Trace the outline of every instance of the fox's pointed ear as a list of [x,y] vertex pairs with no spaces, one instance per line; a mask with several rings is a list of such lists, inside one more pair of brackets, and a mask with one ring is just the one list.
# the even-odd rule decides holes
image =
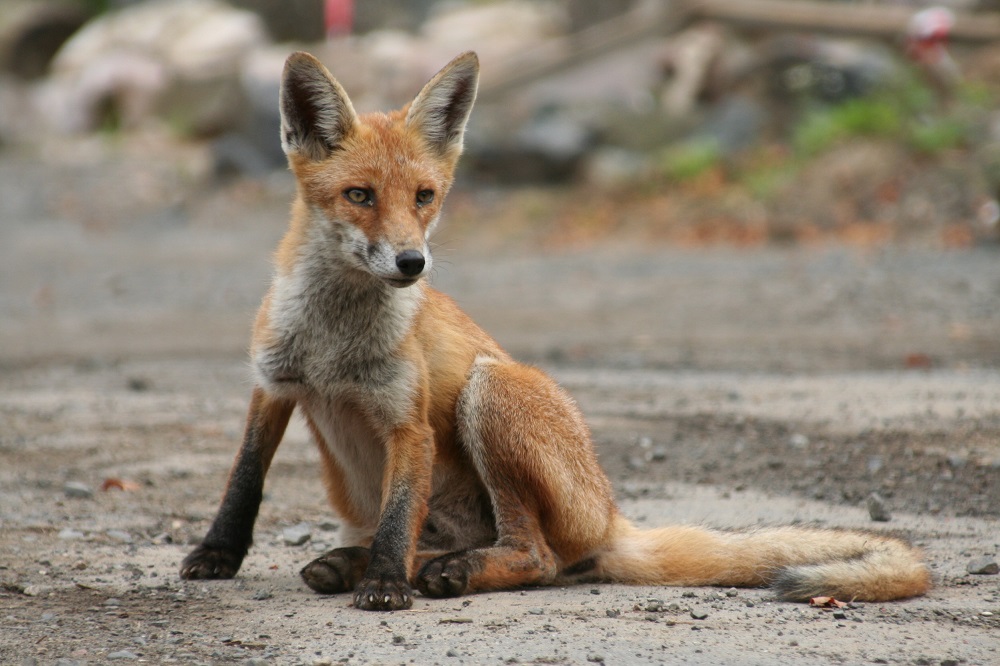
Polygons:
[[407,125],[419,131],[427,142],[444,155],[454,152],[456,157],[462,149],[464,130],[476,97],[479,73],[479,63],[477,55],[470,51],[455,58],[431,79],[412,102],[407,113]]
[[286,60],[281,85],[279,101],[281,120],[281,145],[287,156],[297,153],[313,160],[322,160],[329,156],[352,130],[357,117],[349,98],[341,86],[315,57],[303,52],[295,52]]

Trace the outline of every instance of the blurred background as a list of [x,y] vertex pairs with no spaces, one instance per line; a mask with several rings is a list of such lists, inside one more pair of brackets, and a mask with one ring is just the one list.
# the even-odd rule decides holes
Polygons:
[[[789,344],[805,359],[823,349],[832,368],[999,364],[993,313],[1000,289],[992,271],[1000,237],[1000,4],[994,0],[907,1],[735,0],[498,0],[494,1],[206,0],[0,0],[0,249],[2,264],[0,358],[10,362],[68,356],[243,350],[249,320],[269,277],[268,255],[282,232],[293,188],[278,141],[277,93],[283,60],[293,49],[311,50],[327,65],[362,111],[403,105],[448,59],[469,48],[480,53],[483,79],[457,187],[446,209],[436,280],[526,358],[696,365],[729,368],[800,368]],[[727,327],[760,332],[760,344],[698,353],[699,340]],[[542,341],[555,301],[572,323]],[[769,268],[777,252],[802,258],[801,269]],[[689,263],[669,253],[709,252],[719,264]],[[512,314],[495,305],[506,297],[513,312],[536,312],[504,333]],[[561,279],[567,296],[542,301],[540,294]],[[525,256],[563,259],[529,266]]]
[[[516,357],[543,366],[575,396],[591,427],[600,459],[627,514],[649,524],[681,520],[723,525],[828,520],[831,526],[888,527],[927,547],[938,587],[932,596],[891,613],[882,606],[824,633],[787,613],[810,628],[776,642],[771,618],[748,621],[741,590],[731,616],[696,640],[665,637],[662,623],[629,620],[605,635],[604,612],[584,626],[570,602],[522,601],[550,608],[538,622],[572,622],[568,661],[646,652],[662,662],[666,641],[692,663],[726,663],[783,648],[781,662],[993,663],[1000,618],[996,565],[1000,482],[1000,0],[409,0],[149,0],[0,0],[0,602],[10,631],[0,634],[0,659],[97,658],[124,649],[153,662],[249,663],[245,646],[301,664],[348,660],[360,641],[330,641],[329,600],[307,596],[294,573],[303,562],[338,543],[338,526],[324,506],[308,429],[294,419],[270,474],[253,555],[236,586],[183,585],[174,575],[181,557],[207,530],[242,430],[251,385],[245,352],[254,313],[271,280],[271,255],[286,226],[295,186],[279,146],[278,85],[284,59],[294,50],[309,50],[325,63],[361,111],[398,107],[462,50],[478,50],[483,74],[460,171],[435,236],[433,282]],[[554,661],[531,624],[503,623],[483,641],[455,640],[477,660]],[[445,659],[439,614],[429,613],[413,636],[430,650],[416,662]],[[383,634],[368,659],[397,662],[409,648]],[[699,654],[714,640],[744,650],[739,657]],[[125,606],[108,613],[103,594]],[[285,530],[309,525],[303,541]]]

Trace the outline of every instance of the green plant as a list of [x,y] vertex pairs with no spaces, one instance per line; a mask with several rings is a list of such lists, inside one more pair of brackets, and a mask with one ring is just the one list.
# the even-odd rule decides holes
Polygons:
[[900,109],[889,100],[873,98],[858,98],[843,103],[837,106],[808,113],[793,131],[792,143],[797,152],[805,156],[812,156],[828,148],[838,141],[855,136],[893,137],[898,135],[903,125],[903,115]]
[[660,164],[663,173],[672,180],[681,181],[689,180],[698,177],[719,164],[722,158],[722,154],[717,142],[712,139],[701,138],[687,141],[667,148],[662,154]]
[[908,125],[907,138],[909,145],[919,152],[930,155],[938,154],[943,151],[960,147],[967,142],[968,129],[966,124],[957,119],[947,118],[936,118],[912,122]]

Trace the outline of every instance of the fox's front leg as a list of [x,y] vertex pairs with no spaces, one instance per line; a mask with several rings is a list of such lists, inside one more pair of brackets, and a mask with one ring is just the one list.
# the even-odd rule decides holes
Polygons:
[[418,538],[428,512],[428,501],[431,490],[431,470],[433,458],[433,437],[431,427],[425,423],[416,423],[397,428],[390,438],[383,481],[383,497],[381,513],[369,554],[369,562],[360,582],[355,589],[354,606],[366,610],[394,610],[410,608],[412,604],[412,591],[409,585]]
[[183,579],[208,579],[231,578],[237,573],[252,542],[253,528],[262,498],[264,480],[275,452],[282,438],[294,408],[294,401],[279,399],[269,395],[259,387],[254,389],[249,409],[244,440],[230,473],[224,496],[217,514],[209,531],[201,544],[184,559],[179,573]]

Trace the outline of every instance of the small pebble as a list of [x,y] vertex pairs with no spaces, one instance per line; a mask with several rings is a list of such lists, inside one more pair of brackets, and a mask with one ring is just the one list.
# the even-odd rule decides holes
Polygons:
[[74,529],[70,528],[63,528],[58,534],[58,538],[62,540],[74,540],[83,538],[85,535],[84,533]]
[[300,523],[300,524],[287,528],[282,531],[282,539],[285,545],[290,546],[299,546],[304,544],[311,539],[311,525],[308,523]]
[[595,654],[589,654],[586,658],[588,662],[595,663],[604,663],[605,659],[604,659],[603,655]]
[[891,520],[891,514],[884,499],[877,493],[873,492],[868,497],[866,501],[868,511],[871,520],[878,522],[886,522]]
[[130,377],[127,381],[127,388],[132,391],[139,392],[150,390],[150,383],[147,379],[139,377]]
[[703,620],[708,617],[708,613],[703,611],[693,610],[690,612],[690,616],[694,619],[699,620]]
[[994,558],[990,557],[981,557],[973,560],[969,562],[966,569],[968,573],[976,575],[995,575],[1000,573],[1000,566]]
[[810,441],[808,437],[799,433],[797,433],[792,435],[789,439],[789,443],[793,448],[798,449],[804,449],[808,446]]
[[106,532],[107,536],[116,541],[127,544],[133,541],[132,535],[123,530],[111,529]]
[[88,499],[93,497],[94,493],[92,488],[86,484],[81,482],[70,481],[64,484],[63,489],[64,494],[69,498],[80,499]]
[[627,460],[627,465],[630,470],[635,471],[640,471],[646,468],[647,464],[644,458],[639,456],[629,456]]
[[460,655],[457,651],[453,649],[449,649],[446,653],[446,656],[451,657],[457,657]]
[[968,456],[961,454],[952,454],[947,456],[947,461],[950,466],[955,469],[959,469],[964,468],[968,461]]
[[134,660],[139,659],[137,655],[127,650],[122,650],[120,651],[112,652],[107,655],[107,659],[112,660]]
[[847,618],[847,616],[845,612],[841,610],[837,610],[832,613],[833,618],[838,620],[842,620]]
[[272,593],[268,590],[263,589],[255,592],[252,597],[253,600],[261,601],[266,600],[272,598]]

